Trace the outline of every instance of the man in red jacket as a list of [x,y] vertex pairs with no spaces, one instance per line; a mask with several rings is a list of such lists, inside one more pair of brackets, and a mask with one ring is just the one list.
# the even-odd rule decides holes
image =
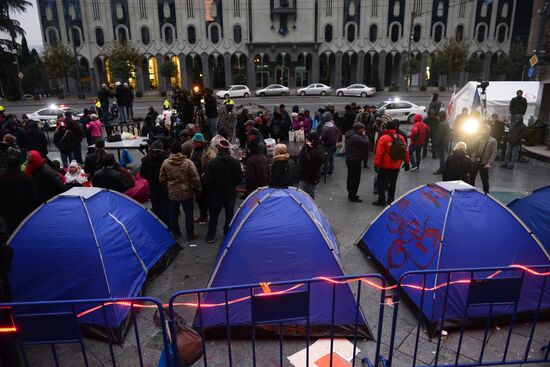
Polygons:
[[411,131],[409,137],[411,140],[409,147],[409,152],[411,163],[411,170],[418,169],[421,161],[421,154],[422,148],[425,143],[426,137],[429,131],[429,127],[424,123],[421,115],[415,113],[414,118],[414,124]]
[[[374,162],[375,169],[378,174],[378,200],[373,202],[373,205],[384,206],[393,202],[395,194],[397,177],[402,164],[404,163],[405,171],[410,169],[409,153],[406,146],[406,141],[401,135],[397,134],[395,122],[391,121],[386,124],[386,130],[377,143]],[[386,203],[385,191],[388,181],[389,185],[387,202]]]

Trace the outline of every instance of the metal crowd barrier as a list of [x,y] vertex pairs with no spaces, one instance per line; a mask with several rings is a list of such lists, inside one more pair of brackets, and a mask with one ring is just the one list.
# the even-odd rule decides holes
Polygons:
[[[151,297],[0,304],[0,308],[10,309],[25,366],[67,366],[120,365],[177,367],[185,365],[202,366],[247,366],[290,365],[285,356],[305,350],[305,366],[314,364],[309,347],[320,337],[328,343],[329,366],[339,365],[335,348],[343,336],[353,348],[349,365],[364,367],[435,366],[550,365],[549,323],[541,326],[541,320],[550,309],[550,266],[510,267],[417,271],[404,274],[395,285],[387,285],[382,275],[374,274],[310,279],[191,290],[174,293],[166,305]],[[82,328],[82,322],[93,316],[104,324],[113,323],[113,308],[126,308],[125,325],[126,335],[121,348],[110,328]],[[91,331],[104,334],[102,342],[82,337]],[[182,362],[181,356],[193,359]]]

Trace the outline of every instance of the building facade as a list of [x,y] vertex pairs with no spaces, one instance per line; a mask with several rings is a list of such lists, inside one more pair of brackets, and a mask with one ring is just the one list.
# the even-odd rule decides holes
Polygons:
[[[487,79],[492,64],[510,49],[517,0],[223,0],[37,0],[45,45],[60,42],[70,45],[73,40],[81,63],[90,72],[85,84],[92,91],[102,82],[113,83],[108,56],[109,47],[115,42],[130,42],[143,54],[143,61],[137,65],[131,82],[140,91],[167,90],[176,86],[189,89],[198,84],[205,87],[219,88],[232,84],[246,84],[253,89],[279,82],[292,88],[319,82],[338,87],[358,82],[372,84],[375,73],[382,86],[404,85],[409,53],[417,66],[411,80],[411,85],[437,84],[430,72],[430,66],[440,47],[449,39],[463,40],[468,44],[471,56],[479,59],[482,66],[470,79],[481,77]],[[170,78],[161,77],[159,71],[163,62],[169,59],[177,66],[177,75]]]

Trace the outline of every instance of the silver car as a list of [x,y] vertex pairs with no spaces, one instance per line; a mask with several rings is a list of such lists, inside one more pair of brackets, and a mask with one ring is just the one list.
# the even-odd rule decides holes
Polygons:
[[400,121],[405,121],[411,124],[415,122],[413,120],[416,113],[424,117],[426,116],[426,107],[417,105],[413,103],[406,101],[401,101],[398,99],[394,100],[390,100],[382,102],[377,105],[378,114],[385,114],[389,115],[392,119],[396,119]]
[[216,97],[219,98],[224,98],[228,97],[232,98],[241,97],[247,98],[250,96],[250,92],[249,88],[245,85],[231,85],[228,89],[224,90],[220,90],[216,93]]
[[375,88],[366,86],[367,85],[361,84],[353,84],[347,87],[338,89],[336,93],[338,97],[339,96],[358,96],[363,97],[372,96],[375,94],[376,90]]
[[255,95],[260,97],[277,95],[282,96],[288,96],[290,92],[288,87],[278,84],[270,84],[272,85],[268,85],[266,88],[260,89],[255,91]]
[[63,115],[67,112],[71,112],[74,120],[78,121],[83,115],[83,113],[75,109],[61,105],[62,106],[52,105],[52,106],[38,110],[34,112],[27,114],[29,119],[41,122],[46,126],[47,125],[51,129],[55,129],[57,126],[57,116]]
[[329,86],[323,84],[317,83],[315,84],[311,84],[308,86],[297,90],[297,94],[301,96],[312,95],[322,95],[320,96],[330,95],[332,92],[332,88]]

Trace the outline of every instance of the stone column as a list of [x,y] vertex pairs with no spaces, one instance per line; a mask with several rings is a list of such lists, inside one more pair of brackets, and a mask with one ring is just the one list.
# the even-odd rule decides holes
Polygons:
[[[361,52],[357,54],[357,60],[355,82],[358,83],[363,83],[364,66],[365,58],[365,53]],[[353,79],[352,82],[354,82]]]
[[202,75],[203,87],[206,88],[211,88],[210,77],[209,72],[210,74],[208,58],[209,60],[209,55],[205,53],[201,54]]
[[400,86],[400,88],[404,87],[405,83],[404,76],[405,76],[404,69],[406,69],[407,65],[408,56],[404,57],[405,53],[401,53],[403,54],[400,54],[400,63],[398,66],[398,71],[397,76],[398,74],[398,80],[396,84]]
[[100,84],[99,82],[97,73],[95,68],[90,68],[89,73],[90,71],[91,81],[92,81],[91,85],[92,91],[91,91],[94,96],[99,89]]
[[157,76],[159,83],[159,92],[162,91],[168,91],[167,87],[168,88],[169,86],[167,82],[166,77],[160,75],[160,70],[163,60],[162,56],[158,55],[156,56],[157,64]]
[[341,53],[336,53],[335,62],[335,66],[334,71],[335,69],[335,77],[334,88],[341,88],[342,86],[342,64],[343,54]]
[[187,89],[188,87],[188,80],[186,71],[187,67],[185,63],[185,56],[181,54],[178,56],[180,67],[180,75],[181,85],[182,89]]
[[381,87],[384,89],[385,85],[385,72],[386,54],[384,51],[379,54],[378,69],[378,75]]
[[427,85],[426,76],[426,69],[428,62],[429,55],[426,51],[422,54],[421,61],[420,65],[421,63],[419,74],[419,88],[423,85]]
[[137,90],[141,91],[143,93],[145,87],[144,78],[143,68],[140,62],[138,65],[136,65],[136,74]]
[[247,81],[248,87],[252,90],[256,89],[256,79],[254,59],[254,55],[250,54],[247,58]]
[[311,72],[310,83],[319,83],[320,81],[320,55],[316,52],[312,54],[312,59]]
[[484,63],[483,72],[482,76],[483,80],[489,80],[490,74],[491,64],[492,56],[493,56],[491,52],[487,52],[485,55]]
[[233,72],[231,62],[231,54],[227,53],[223,54],[224,59],[224,63],[225,81],[225,86],[229,88],[229,85],[233,84]]

